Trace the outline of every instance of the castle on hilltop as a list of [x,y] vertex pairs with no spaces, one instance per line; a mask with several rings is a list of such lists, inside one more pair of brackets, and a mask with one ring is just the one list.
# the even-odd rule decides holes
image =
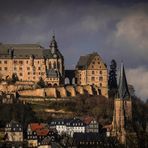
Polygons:
[[74,84],[82,86],[87,85],[97,86],[101,94],[105,96],[108,96],[108,78],[107,67],[100,56],[96,53],[92,53],[84,56],[81,56],[76,66],[75,70],[71,70],[71,71],[67,76],[67,72],[64,67],[64,56],[63,56],[58,48],[58,46],[54,36],[52,36],[52,40],[51,41],[48,49],[46,49],[40,45],[38,44],[0,44],[0,76],[2,80],[8,80],[13,78],[17,78],[20,82],[29,83],[31,82],[36,83],[42,78],[43,81],[49,86],[63,86],[65,83],[65,78],[68,77],[68,78],[72,76],[73,74],[74,80]]

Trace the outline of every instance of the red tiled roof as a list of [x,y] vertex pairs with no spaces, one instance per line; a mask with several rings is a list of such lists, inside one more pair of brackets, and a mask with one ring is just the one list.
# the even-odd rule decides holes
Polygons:
[[49,128],[47,124],[41,123],[31,123],[30,126],[31,130],[36,132],[38,136],[40,136],[47,135],[49,132]]
[[88,116],[86,117],[84,117],[83,122],[88,125],[89,123],[90,125],[90,122],[95,118]]
[[49,132],[49,130],[47,129],[40,129],[42,130],[37,130],[36,132],[38,136],[46,136]]
[[34,131],[41,129],[45,128],[44,127],[44,124],[40,123],[42,124],[38,123],[31,123],[30,126],[31,130]]

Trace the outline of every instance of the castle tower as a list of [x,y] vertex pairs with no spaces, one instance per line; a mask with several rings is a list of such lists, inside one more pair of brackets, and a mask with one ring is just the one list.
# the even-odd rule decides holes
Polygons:
[[50,45],[51,53],[54,54],[56,52],[57,48],[57,43],[55,39],[55,35],[53,35],[52,38]]
[[114,103],[114,108],[113,123],[113,135],[117,136],[120,142],[124,144],[126,140],[127,123],[132,120],[132,104],[130,94],[128,88],[127,80],[126,77],[123,63],[121,64],[120,75],[118,89],[117,97],[115,98]]

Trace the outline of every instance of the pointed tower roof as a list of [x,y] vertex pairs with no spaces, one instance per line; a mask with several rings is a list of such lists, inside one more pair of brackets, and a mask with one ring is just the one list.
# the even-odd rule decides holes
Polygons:
[[121,64],[120,75],[119,80],[118,93],[118,97],[122,99],[125,99],[130,98],[130,93],[129,93],[127,81],[125,72],[124,68],[124,64],[122,62]]
[[50,48],[55,47],[53,48],[57,49],[57,43],[55,39],[55,34],[54,36],[53,34],[52,39],[50,43]]

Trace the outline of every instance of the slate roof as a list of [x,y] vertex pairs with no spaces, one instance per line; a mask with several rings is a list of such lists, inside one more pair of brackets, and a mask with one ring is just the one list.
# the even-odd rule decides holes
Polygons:
[[59,73],[53,69],[49,69],[46,71],[47,75],[48,78],[53,77],[51,78],[55,77],[55,78],[59,77]]
[[86,126],[85,125],[85,124],[82,120],[76,118],[72,120],[71,120],[69,124],[67,124],[67,126],[80,127]]
[[6,130],[12,132],[22,132],[23,130],[22,125],[19,123],[13,120],[9,123],[7,124],[6,125],[5,131]]
[[93,53],[85,55],[86,56],[80,56],[79,60],[76,66],[76,68],[82,69],[86,69],[88,67],[92,60],[95,56],[99,56],[100,55],[96,52],[93,52]]
[[100,141],[101,139],[101,135],[97,133],[74,133],[73,137],[75,141],[76,139],[77,142],[82,141],[87,141],[85,142],[94,141]]
[[[57,47],[57,43],[56,42],[54,38],[54,43],[52,39],[51,44],[52,44],[56,43],[55,49],[56,47],[56,52],[53,54],[51,53],[51,49],[46,49],[39,44],[4,44],[0,43],[0,58],[5,58],[10,59],[8,58],[15,58],[19,59],[24,58],[22,59],[26,58],[27,59],[31,57],[29,56],[34,56],[34,58],[49,58],[47,59],[54,58],[62,58],[63,60],[63,57],[61,53],[60,52]],[[12,53],[13,53],[13,57],[12,57]]]
[[127,82],[126,76],[123,63],[121,63],[120,75],[119,79],[118,92],[118,97],[122,99],[129,99],[130,97],[130,95]]

